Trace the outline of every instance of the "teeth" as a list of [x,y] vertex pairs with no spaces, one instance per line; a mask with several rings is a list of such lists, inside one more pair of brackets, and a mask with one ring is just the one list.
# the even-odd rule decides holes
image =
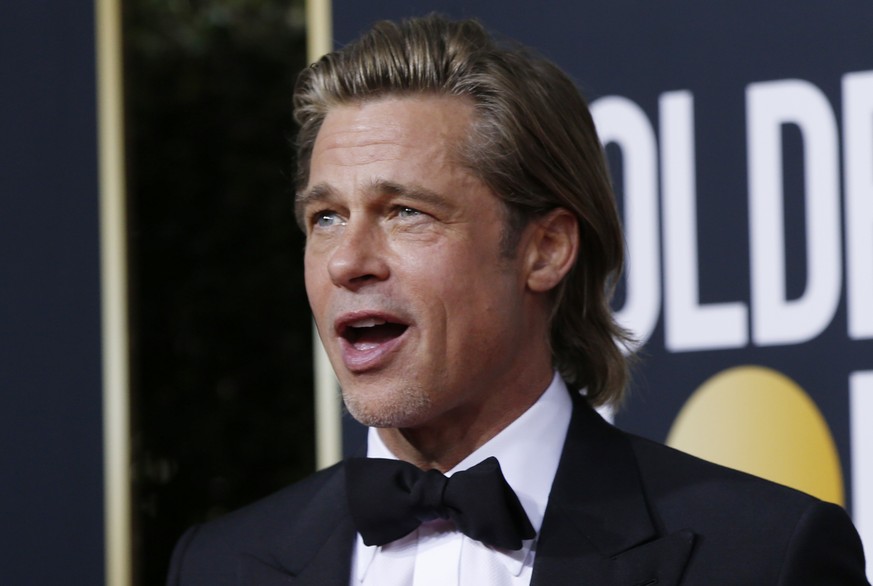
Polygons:
[[385,320],[377,318],[366,318],[350,323],[348,327],[361,328],[368,328],[387,323]]

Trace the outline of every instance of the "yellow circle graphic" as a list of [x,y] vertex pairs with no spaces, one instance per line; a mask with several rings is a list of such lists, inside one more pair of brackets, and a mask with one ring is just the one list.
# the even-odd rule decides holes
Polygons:
[[814,402],[797,383],[775,370],[756,366],[741,366],[728,369],[710,378],[694,392],[678,414],[667,439],[668,445],[710,461],[759,476],[806,492],[827,501],[844,506],[844,488],[840,462],[830,429]]

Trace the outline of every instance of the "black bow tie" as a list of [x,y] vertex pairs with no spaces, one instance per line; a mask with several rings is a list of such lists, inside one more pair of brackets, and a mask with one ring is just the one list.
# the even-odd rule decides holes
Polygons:
[[355,458],[346,460],[346,479],[350,508],[356,526],[366,545],[383,545],[409,534],[423,522],[440,518],[452,520],[459,531],[470,537],[489,545],[512,550],[521,549],[523,539],[533,538],[536,534],[515,494],[504,478],[497,458],[490,457],[477,465],[448,477],[436,470],[423,471],[408,462],[387,459]]

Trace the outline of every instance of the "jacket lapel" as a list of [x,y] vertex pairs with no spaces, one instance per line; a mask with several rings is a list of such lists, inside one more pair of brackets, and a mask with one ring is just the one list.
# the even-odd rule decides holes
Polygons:
[[347,586],[350,578],[352,549],[354,543],[355,531],[347,505],[344,468],[337,464],[332,475],[311,501],[298,508],[298,516],[282,535],[265,536],[271,543],[268,556],[260,557],[248,556],[241,561],[240,586]]
[[603,420],[581,397],[574,395],[574,413],[546,510],[537,549],[531,586],[546,586],[570,584],[596,584],[604,586],[643,586],[649,584],[667,586],[678,584],[692,549],[695,534],[686,530],[665,536],[659,535],[648,509],[634,454],[626,436]]

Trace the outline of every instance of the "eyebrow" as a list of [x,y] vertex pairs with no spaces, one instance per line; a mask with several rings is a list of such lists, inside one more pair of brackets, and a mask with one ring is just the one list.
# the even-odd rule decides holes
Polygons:
[[368,192],[372,193],[383,194],[422,202],[441,209],[447,209],[449,205],[445,198],[438,193],[422,186],[414,184],[410,185],[402,184],[390,181],[377,179],[371,182],[368,186]]
[[318,201],[326,199],[329,199],[329,197],[334,191],[332,187],[325,183],[321,183],[302,191],[298,191],[295,196],[295,205],[299,207],[308,205],[311,201]]
[[296,193],[294,204],[295,215],[298,225],[305,231],[305,224],[304,211],[311,203],[329,201],[334,197],[335,191],[332,187],[324,183],[320,183],[304,191]]
[[[395,197],[402,197],[409,200],[422,202],[434,207],[444,210],[451,207],[445,198],[436,192],[417,184],[408,185],[381,179],[373,179],[365,188],[365,192],[373,197],[384,195]],[[319,183],[304,191],[298,193],[295,199],[295,214],[300,225],[305,226],[303,215],[304,209],[313,203],[322,202],[329,202],[337,198],[337,191],[328,183]]]

